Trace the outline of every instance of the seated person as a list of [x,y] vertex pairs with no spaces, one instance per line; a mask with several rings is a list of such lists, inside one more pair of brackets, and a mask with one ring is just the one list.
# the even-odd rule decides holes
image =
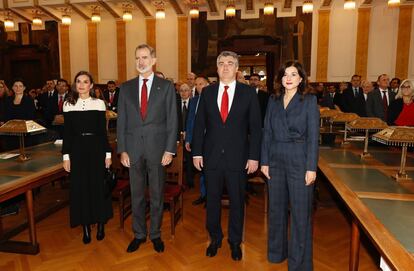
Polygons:
[[407,126],[414,126],[414,106],[413,102],[414,90],[414,86],[413,81],[406,79],[408,80],[404,80],[400,86],[395,100],[390,104],[388,112],[388,125]]

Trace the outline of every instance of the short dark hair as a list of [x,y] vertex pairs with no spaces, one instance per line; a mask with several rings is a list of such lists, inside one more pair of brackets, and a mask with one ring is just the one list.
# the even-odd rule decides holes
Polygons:
[[22,83],[25,88],[26,86],[25,81],[21,78],[14,78],[11,85],[12,86],[17,82],[18,82]]
[[351,78],[351,80],[356,77],[359,77],[357,78],[361,79],[361,76],[357,74],[354,74]]
[[301,63],[300,63],[296,61],[288,61],[282,65],[279,70],[276,76],[274,81],[274,85],[276,86],[275,92],[276,94],[276,98],[280,98],[282,94],[286,93],[285,92],[285,89],[282,83],[282,78],[284,77],[286,69],[290,67],[295,67],[298,71],[299,76],[303,79],[302,80],[298,86],[298,93],[301,94],[303,100],[303,96],[309,92],[307,85],[308,83],[307,74]]
[[147,44],[141,44],[137,46],[135,51],[135,55],[137,51],[141,49],[148,49],[150,53],[151,57],[155,58],[156,57],[156,53],[155,49]]
[[116,84],[115,81],[111,80],[110,79],[107,83],[107,85],[112,84],[116,85],[114,84]]
[[392,78],[391,82],[395,80],[398,82],[398,85],[402,84],[401,83],[401,79],[400,79],[396,77],[394,78]]
[[63,79],[64,78],[60,78],[57,80],[57,84],[59,84],[61,82],[65,83],[67,86],[68,84],[67,80]]

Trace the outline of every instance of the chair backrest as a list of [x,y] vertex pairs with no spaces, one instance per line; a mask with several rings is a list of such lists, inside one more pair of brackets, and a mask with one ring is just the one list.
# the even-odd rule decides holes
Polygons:
[[[166,168],[166,179],[168,183],[172,183],[180,185],[184,184],[183,183],[183,144],[181,140],[177,143],[177,150],[176,154],[173,158],[172,162]],[[193,161],[188,161],[191,162]]]

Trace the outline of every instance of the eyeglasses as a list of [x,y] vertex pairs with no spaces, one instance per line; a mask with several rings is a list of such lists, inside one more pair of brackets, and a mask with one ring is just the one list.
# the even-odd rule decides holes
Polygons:
[[405,85],[401,86],[401,89],[409,89],[412,87],[409,85]]

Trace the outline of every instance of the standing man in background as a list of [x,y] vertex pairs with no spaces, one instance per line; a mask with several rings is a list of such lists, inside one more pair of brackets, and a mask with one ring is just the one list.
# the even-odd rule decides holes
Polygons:
[[[208,86],[208,80],[204,77],[200,76],[195,79],[195,85],[197,93],[194,97],[190,99],[189,108],[186,127],[185,132],[185,149],[191,153],[192,137],[193,133],[194,123],[198,107],[200,95],[205,87]],[[204,203],[206,200],[206,190],[205,177],[203,172],[201,172],[200,177],[200,197],[192,202],[193,205],[198,205]]]
[[130,177],[132,213],[134,238],[127,248],[127,252],[132,252],[138,249],[140,245],[146,241],[147,231],[145,209],[146,205],[145,196],[146,181],[148,176],[150,198],[150,230],[149,235],[155,251],[164,252],[164,244],[161,238],[161,230],[163,211],[163,197],[165,177],[165,166],[171,163],[172,157],[176,152],[177,126],[178,125],[175,89],[170,81],[154,76],[153,67],[156,62],[156,54],[154,49],[145,43],[137,47],[135,51],[136,66],[139,76],[122,84],[119,97],[118,106],[117,137],[118,151],[122,165],[129,168]]

